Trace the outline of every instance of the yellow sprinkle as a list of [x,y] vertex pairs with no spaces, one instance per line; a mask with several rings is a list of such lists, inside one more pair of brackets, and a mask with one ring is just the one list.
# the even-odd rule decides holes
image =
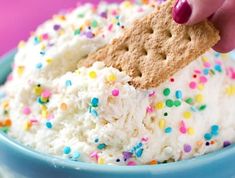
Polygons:
[[35,95],[38,96],[40,96],[42,92],[42,88],[39,86],[34,87],[34,91],[33,89]]
[[126,8],[130,8],[132,5],[130,1],[125,1],[121,4]]
[[25,47],[25,41],[20,41],[18,45],[18,49]]
[[5,109],[6,110],[9,106],[9,102],[7,101],[3,101],[2,104],[3,109]]
[[28,131],[32,126],[31,122],[27,121],[25,122],[23,127],[25,131]]
[[43,118],[47,118],[48,116],[48,111],[46,110],[42,110],[41,113]]
[[198,84],[198,87],[197,87],[201,92],[204,88],[204,85],[202,84]]
[[17,73],[20,77],[24,72],[24,68],[25,70],[24,66],[18,66],[17,71]]
[[195,97],[195,101],[199,103],[201,103],[205,100],[204,99],[203,95],[199,94],[198,93]]
[[105,162],[104,158],[99,157],[98,160],[98,164],[103,165],[101,164],[105,164]]
[[91,79],[95,79],[97,76],[96,72],[95,71],[91,71],[89,72],[89,76]]
[[208,58],[204,56],[202,58],[203,63],[204,62],[208,62]]
[[45,60],[47,61],[46,62],[49,64],[54,60],[50,58],[49,58]]
[[107,78],[108,81],[111,82],[115,82],[117,79],[115,74],[110,74]]
[[189,127],[187,131],[189,135],[194,135],[195,134],[195,130],[191,127],[190,128]]
[[192,116],[191,112],[187,111],[186,110],[183,114],[184,118],[186,119],[190,119]]
[[228,58],[228,54],[224,53],[225,54],[221,54],[222,59],[227,59]]
[[41,110],[47,111],[45,110],[47,110],[47,106],[43,105],[41,106]]
[[225,91],[228,96],[234,96],[235,94],[235,85],[231,85],[227,87]]
[[41,50],[45,50],[46,49],[46,45],[42,44],[41,45]]
[[163,119],[162,118],[159,122],[159,125],[160,129],[164,129],[166,124],[166,121]]
[[155,109],[156,109],[160,110],[164,108],[164,103],[162,102],[158,102],[157,104],[156,102]]

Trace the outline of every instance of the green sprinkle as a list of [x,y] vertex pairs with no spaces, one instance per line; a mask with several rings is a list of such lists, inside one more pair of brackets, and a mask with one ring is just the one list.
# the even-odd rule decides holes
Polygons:
[[74,35],[79,35],[81,31],[79,30],[81,29],[77,29],[76,31],[75,29]]
[[185,103],[192,104],[193,100],[192,98],[188,98],[184,101],[187,102]]
[[205,105],[201,105],[199,108],[200,112],[201,111],[205,110],[207,106]]
[[9,127],[4,127],[0,128],[1,131],[7,134],[9,130]]
[[163,91],[163,95],[165,96],[169,96],[170,92],[170,89],[169,88],[165,88]]
[[177,100],[175,102],[174,100],[174,104],[177,108],[178,107],[181,105],[181,101]]
[[83,18],[84,16],[84,14],[79,14],[78,16],[79,18]]
[[167,107],[173,107],[174,103],[173,100],[169,99],[165,101],[167,102],[165,103]]
[[95,28],[98,26],[98,23],[95,19],[93,22],[92,20],[91,26]]

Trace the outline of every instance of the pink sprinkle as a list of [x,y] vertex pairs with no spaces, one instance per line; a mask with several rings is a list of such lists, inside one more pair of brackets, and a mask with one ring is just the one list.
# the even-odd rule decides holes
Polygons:
[[183,120],[182,122],[181,120],[180,124],[180,128],[179,129],[182,134],[185,134],[187,131],[187,129]]
[[13,75],[11,73],[9,76],[8,74],[7,81],[12,81],[13,77]]
[[98,152],[95,151],[90,154],[90,158],[95,158],[97,161],[99,157],[98,154]]
[[30,121],[33,125],[34,124],[38,123],[38,120],[36,119],[30,119]]
[[197,86],[196,82],[192,82],[194,81],[190,82],[189,86],[191,89],[195,89]]
[[28,107],[24,107],[23,110],[23,114],[28,115],[31,113],[31,109]]
[[152,113],[153,112],[153,108],[150,106],[149,105],[146,109],[147,114],[148,113]]
[[193,71],[197,74],[201,74],[201,71],[196,69],[196,70]]
[[204,62],[204,66],[207,68],[210,68],[211,66],[211,64],[207,62]]
[[113,25],[114,24],[110,24],[108,27],[108,30],[111,31],[112,31]]
[[45,98],[49,98],[51,96],[51,92],[48,90],[44,90],[42,94],[42,97]]
[[110,13],[114,16],[118,15],[117,14],[117,11],[115,10],[114,10]]
[[216,60],[216,62],[215,63],[219,65],[222,65],[222,62],[220,60]]
[[150,139],[147,137],[143,137],[141,140],[141,141],[146,142]]
[[207,78],[205,76],[201,76],[199,79],[202,84],[203,82],[203,84],[207,82]]
[[112,89],[112,95],[116,97],[117,96],[119,95],[119,90],[118,89],[114,89],[113,91]]
[[148,95],[150,96],[148,97],[152,97],[155,96],[156,92],[154,91]]
[[43,34],[42,36],[43,40],[48,40],[49,37],[48,34]]
[[143,12],[144,11],[143,8],[139,8],[138,11],[139,12]]
[[136,164],[136,162],[132,161],[130,161],[126,164],[129,166],[135,166]]

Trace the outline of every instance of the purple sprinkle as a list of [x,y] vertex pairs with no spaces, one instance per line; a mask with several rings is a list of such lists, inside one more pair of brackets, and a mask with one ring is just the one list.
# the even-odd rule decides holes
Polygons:
[[224,148],[230,146],[231,144],[232,143],[228,141],[224,141],[223,146]]
[[132,157],[132,153],[130,152],[123,152],[122,155],[123,153],[123,158],[126,160]]
[[190,152],[192,148],[191,147],[189,144],[185,144],[184,146],[184,150],[186,153]]
[[56,31],[60,29],[61,27],[61,26],[57,24],[55,25],[54,25],[53,29]]
[[87,38],[93,38],[94,36],[95,35],[91,32],[87,32],[86,35]]
[[107,12],[102,12],[100,15],[101,17],[106,18],[107,18]]

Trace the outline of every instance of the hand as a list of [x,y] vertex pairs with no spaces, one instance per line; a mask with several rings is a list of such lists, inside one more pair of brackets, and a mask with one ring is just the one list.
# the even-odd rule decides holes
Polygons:
[[235,47],[235,0],[178,0],[175,5],[172,12],[173,18],[177,23],[182,24],[194,24],[199,22],[207,18],[209,18],[217,28],[220,32],[221,40],[213,47],[216,51],[221,52],[228,52],[234,49]]

